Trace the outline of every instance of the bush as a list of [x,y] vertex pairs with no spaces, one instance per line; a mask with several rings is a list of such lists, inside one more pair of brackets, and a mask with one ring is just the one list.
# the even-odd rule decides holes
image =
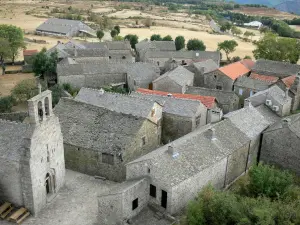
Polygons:
[[124,39],[124,40],[128,40],[130,43],[132,48],[135,49],[135,46],[138,42],[138,36],[136,35],[129,34],[125,36]]
[[21,102],[26,101],[31,98],[38,94],[38,90],[36,80],[34,79],[26,79],[28,80],[24,80],[17,84],[13,89],[11,93],[12,93],[12,97],[17,101],[15,102]]
[[150,38],[151,41],[162,41],[162,39],[160,35],[158,34],[153,34]]
[[111,37],[114,38],[118,33],[118,31],[114,29],[112,30],[111,31]]
[[11,110],[13,106],[15,103],[15,101],[13,97],[11,96],[6,96],[4,97],[0,97],[0,113],[7,113],[11,112]]
[[185,48],[185,38],[182,36],[177,36],[175,39],[175,43],[176,49],[177,51]]
[[192,39],[188,41],[187,45],[187,49],[190,50],[195,50],[204,51],[206,50],[206,46],[204,45],[203,41],[196,39]]
[[162,41],[173,41],[172,37],[170,35],[166,35],[168,36],[163,37]]

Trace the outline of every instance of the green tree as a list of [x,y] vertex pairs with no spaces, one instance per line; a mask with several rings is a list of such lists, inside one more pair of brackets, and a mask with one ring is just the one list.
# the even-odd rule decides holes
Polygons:
[[118,33],[117,30],[113,29],[112,31],[111,29],[111,37],[114,38],[117,34]]
[[238,43],[234,40],[225,40],[224,42],[218,43],[218,50],[221,51],[221,50],[225,52],[226,56],[228,61],[230,61],[229,54],[235,51],[235,50],[238,45]]
[[38,90],[37,86],[36,79],[28,79],[20,82],[12,89],[12,97],[18,102],[22,102],[26,101],[31,98],[38,94]]
[[242,34],[242,30],[235,26],[232,26],[231,30],[232,34],[238,36]]
[[121,26],[118,25],[114,26],[114,30],[118,31],[117,32],[117,35],[121,34],[120,33],[120,27]]
[[228,22],[224,23],[223,23],[220,28],[221,31],[225,32],[230,30],[232,26],[232,24]]
[[187,49],[190,50],[194,50],[205,51],[206,49],[206,47],[204,43],[203,42],[203,41],[196,39],[192,39],[188,41],[187,45]]
[[252,57],[247,55],[243,58],[246,59],[252,59]]
[[32,65],[33,71],[35,74],[35,76],[41,76],[43,79],[47,72],[48,73],[52,73],[52,74],[56,72],[56,68],[58,60],[58,56],[57,51],[51,52],[50,55],[48,54],[46,48],[43,48],[39,53],[34,56]]
[[121,36],[118,35],[114,37],[113,40],[116,41],[123,41],[125,39]]
[[297,63],[299,59],[300,45],[299,40],[290,38],[285,38],[279,37],[276,35],[272,33],[266,33],[263,38],[253,43],[256,45],[256,49],[253,52],[255,59],[259,59],[261,58],[270,60],[279,61],[289,62],[295,64]]
[[0,97],[0,113],[7,113],[11,112],[11,110],[14,104],[14,100],[12,96],[6,96],[4,97]]
[[182,36],[178,36],[175,38],[175,42],[176,50],[180,50],[185,48],[185,38]]
[[249,31],[245,31],[244,36],[248,39],[250,36],[252,40],[253,35],[254,36],[256,35],[254,33]]
[[152,41],[162,41],[162,39],[160,35],[158,34],[153,34],[150,39]]
[[11,55],[10,48],[10,44],[8,40],[3,38],[0,38],[0,63],[4,60],[9,58]]
[[259,29],[260,33],[265,33],[269,31],[269,28],[266,26],[261,26]]
[[13,63],[18,54],[20,49],[23,48],[24,50],[25,46],[24,39],[22,30],[16,26],[10,25],[1,24],[0,27],[0,38],[8,41],[9,43],[9,54],[12,61]]
[[173,41],[172,37],[169,35],[168,35],[164,37],[163,36],[162,41]]
[[104,36],[104,32],[102,30],[98,30],[96,33],[98,39],[101,41]]
[[130,43],[132,48],[135,49],[135,46],[138,42],[138,36],[136,35],[129,34],[125,36],[124,39],[124,40],[128,40]]

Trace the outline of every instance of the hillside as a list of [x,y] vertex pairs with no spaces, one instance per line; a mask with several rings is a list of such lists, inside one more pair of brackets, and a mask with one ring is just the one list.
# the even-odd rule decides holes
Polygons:
[[287,12],[296,14],[300,15],[300,0],[295,0],[291,1],[286,1],[279,4],[274,7],[278,10]]

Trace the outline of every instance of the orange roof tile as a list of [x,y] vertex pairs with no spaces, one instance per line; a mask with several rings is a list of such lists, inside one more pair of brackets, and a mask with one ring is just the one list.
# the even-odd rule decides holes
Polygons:
[[156,95],[167,96],[172,93],[172,97],[177,98],[194,100],[198,100],[199,101],[208,108],[213,108],[216,101],[216,98],[211,96],[203,96],[199,95],[187,94],[173,93],[165,92],[161,91],[138,88],[136,91],[136,92],[144,94],[151,94]]
[[269,83],[275,83],[277,82],[279,78],[274,76],[261,75],[256,73],[251,73],[250,78],[258,80],[265,81]]
[[283,83],[285,84],[287,88],[290,88],[294,82],[296,77],[296,75],[293,75],[282,79]]
[[235,80],[239,77],[244,75],[250,72],[250,70],[244,65],[240,62],[236,62],[231,64],[230,64],[223,67],[219,68],[219,72],[220,71],[231,79],[234,80]]
[[250,59],[244,59],[240,61],[241,63],[249,69],[251,70],[254,66],[255,64],[255,62]]
[[23,50],[23,55],[26,56],[30,56],[35,54],[39,52],[36,50]]

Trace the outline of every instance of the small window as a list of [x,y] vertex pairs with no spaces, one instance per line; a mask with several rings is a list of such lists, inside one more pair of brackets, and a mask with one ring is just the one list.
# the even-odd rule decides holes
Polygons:
[[148,169],[148,173],[152,172],[151,171],[149,167]]
[[151,183],[150,185],[150,196],[154,197],[155,199],[156,197],[156,186],[152,185]]
[[151,112],[151,117],[154,117],[155,113],[155,109],[152,109]]
[[239,88],[239,95],[242,95],[243,93],[243,89],[241,88]]
[[111,59],[111,56],[109,56],[109,59]]
[[146,136],[142,137],[142,145],[144,146],[146,143],[146,137],[144,137]]
[[256,93],[252,90],[250,90],[250,96],[254,95]]
[[134,82],[134,86],[136,86],[136,81],[134,79],[133,84]]
[[126,59],[126,56],[122,56],[122,59]]
[[216,77],[218,76],[214,75],[214,79],[218,78]]
[[132,201],[132,210],[135,210],[138,206],[138,198],[136,198],[136,199]]
[[47,162],[50,162],[50,154],[48,150],[47,153]]
[[222,86],[218,85],[216,87],[217,90],[222,90]]
[[201,115],[200,114],[197,118],[196,116],[196,126],[198,127],[200,124],[201,119]]
[[158,67],[160,64],[158,60],[157,63]]
[[106,163],[112,165],[114,165],[114,155],[112,154],[106,153],[102,153],[102,163]]

